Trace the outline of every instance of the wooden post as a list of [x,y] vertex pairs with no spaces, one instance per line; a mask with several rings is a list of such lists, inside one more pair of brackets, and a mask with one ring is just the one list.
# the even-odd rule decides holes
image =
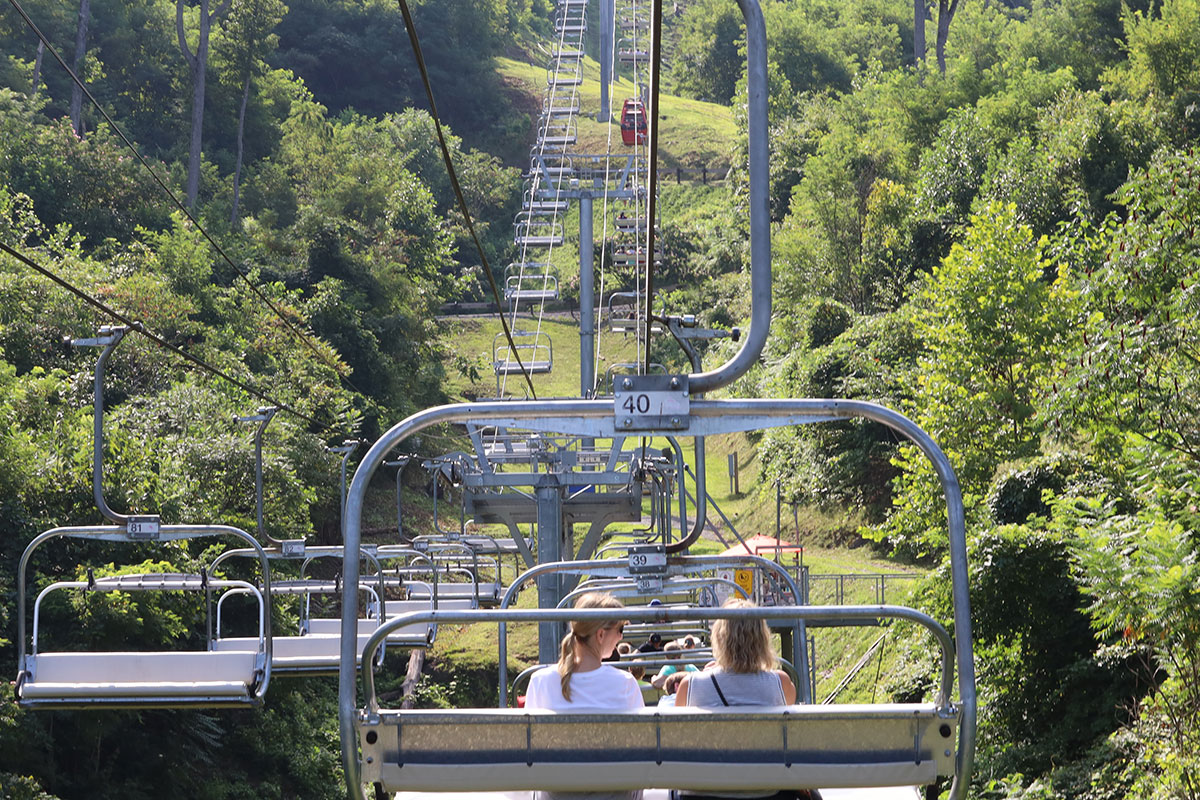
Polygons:
[[401,705],[401,709],[412,709],[415,702],[415,693],[423,667],[425,652],[425,648],[415,648],[411,654],[405,679],[400,690],[403,698]]

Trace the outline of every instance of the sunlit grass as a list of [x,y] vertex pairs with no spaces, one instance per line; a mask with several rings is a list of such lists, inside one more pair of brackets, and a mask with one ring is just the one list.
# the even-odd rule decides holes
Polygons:
[[[692,167],[707,166],[720,177],[729,165],[736,129],[730,108],[717,104],[662,94],[660,98],[660,169],[667,170],[677,166]],[[634,84],[626,77],[620,78],[611,88],[612,123],[595,119],[600,103],[600,65],[590,57],[583,60],[583,83],[580,88],[579,143],[573,150],[580,153],[599,153],[623,151],[617,118],[624,99],[636,96]],[[499,57],[496,68],[511,86],[519,87],[540,102],[546,87],[545,67]]]

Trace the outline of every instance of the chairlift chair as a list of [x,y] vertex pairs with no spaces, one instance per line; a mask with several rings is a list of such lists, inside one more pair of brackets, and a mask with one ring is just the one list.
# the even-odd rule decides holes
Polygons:
[[[307,570],[315,559],[344,558],[344,549],[337,545],[298,548],[294,555],[275,550],[267,553],[267,557],[301,562],[299,578],[273,581],[270,591],[272,598],[300,597],[298,630],[292,633],[275,632],[272,638],[272,671],[284,675],[326,675],[336,673],[340,659],[341,617],[322,617],[314,612],[313,599],[324,596],[336,596],[341,590],[340,579],[327,580],[307,576]],[[381,611],[386,589],[375,544],[361,548],[359,557],[375,571],[370,582],[360,585],[360,592],[366,599],[356,623],[358,644],[362,645],[382,622]],[[217,605],[217,622],[211,648],[220,651],[236,650],[245,646],[245,637],[224,635],[222,607],[236,592],[231,592],[221,597]],[[387,645],[399,647],[423,647],[429,645],[428,636],[402,631],[388,639]],[[250,554],[248,550],[230,550],[219,555],[210,568],[214,572],[227,559]],[[381,660],[384,652],[382,648],[378,653]],[[355,651],[361,653],[361,645]]]
[[552,272],[553,266],[545,262],[518,262],[506,266],[504,298],[510,303],[523,301],[537,303],[557,300],[559,296],[557,277]]
[[550,373],[553,365],[553,349],[550,337],[545,332],[514,330],[510,332],[516,349],[508,344],[502,332],[495,335],[493,342],[493,365],[497,378],[497,394],[501,391],[500,381],[504,376],[521,374],[522,370],[529,375]]
[[533,219],[524,219],[518,221],[515,225],[514,243],[519,246],[561,246],[564,241],[563,224],[556,219],[547,220]]
[[[644,267],[648,264],[647,249],[639,243],[619,245],[614,248],[612,259],[614,265],[628,267],[635,266]],[[656,264],[662,261],[663,251],[657,239],[654,250],[654,259]]]
[[647,218],[644,211],[636,216],[627,216],[624,212],[620,212],[614,219],[614,226],[618,233],[627,234],[637,234],[645,231],[647,224]]
[[636,98],[628,98],[623,103],[620,120],[621,135],[623,144],[627,146],[633,146],[637,144],[646,144],[648,137],[648,129],[647,118],[643,102]]
[[[613,292],[609,297],[606,320],[610,331],[617,333],[635,334],[646,329],[645,320],[636,315],[641,296],[635,292]],[[624,364],[615,364],[608,369],[610,374],[617,369],[634,367],[634,371],[629,374],[636,374],[636,365]],[[662,332],[661,326],[653,321],[650,326],[650,331],[657,334]]]
[[618,43],[617,49],[618,59],[621,63],[636,65],[640,63],[644,64],[649,62],[650,55],[643,42],[645,37],[637,39],[631,38],[622,38]]
[[[329,675],[337,672],[340,661],[341,618],[311,617],[310,600],[315,595],[337,595],[340,591],[340,583],[305,580],[296,582],[282,582],[272,590],[275,597],[290,593],[304,598],[299,634],[273,635],[271,664],[273,672],[278,675]],[[233,595],[227,592],[218,605],[218,619],[215,638],[211,641],[211,648],[218,652],[238,651],[246,646],[247,640],[243,637],[222,635],[222,603]],[[358,642],[357,653],[361,653],[362,646],[383,621],[377,616],[358,619],[356,635]],[[381,602],[372,586],[359,587],[368,598],[364,607],[378,609]],[[402,641],[389,639],[389,644],[425,646],[427,641]],[[381,662],[385,648],[379,648],[378,657]]]
[[559,87],[570,89],[581,85],[583,80],[581,63],[575,60],[566,62],[551,62],[547,70],[546,87],[552,92]]
[[618,9],[617,19],[621,31],[648,31],[650,27],[650,17],[647,10],[648,6],[644,4],[636,6],[625,6]]
[[[931,629],[942,648],[941,690],[934,702],[878,704],[854,707],[802,704],[783,707],[691,708],[561,714],[523,709],[383,710],[375,700],[374,677],[367,669],[361,674],[367,706],[356,723],[361,751],[361,779],[386,791],[521,791],[626,791],[658,785],[708,793],[806,788],[932,784],[941,776],[954,775],[958,712],[947,700],[953,680],[951,638],[938,624],[920,613],[883,606],[861,612],[901,616]],[[431,614],[447,622],[564,621],[581,617],[651,622],[659,610],[628,609],[517,609]],[[715,617],[760,616],[765,618],[822,617],[832,610],[826,607],[781,609],[689,609],[672,612],[686,622]]]
[[581,37],[587,30],[586,17],[586,6],[580,5],[565,5],[558,8],[555,15],[554,24],[555,33],[561,36]]
[[[124,708],[198,707],[214,708],[261,705],[271,678],[270,594],[244,581],[213,579],[207,575],[165,574],[120,575],[80,581],[58,581],[43,589],[34,600],[32,638],[26,635],[27,568],[35,549],[51,539],[67,537],[86,540],[135,543],[175,541],[200,537],[233,536],[256,548],[265,587],[270,585],[269,566],[262,548],[246,532],[227,526],[158,525],[156,517],[149,533],[143,518],[134,517],[127,526],[57,527],[38,536],[27,546],[18,568],[18,671],[15,696],[22,708],[81,708],[98,706]],[[221,652],[212,650],[102,651],[81,652],[47,651],[40,646],[42,602],[49,594],[63,589],[90,592],[194,592],[203,594],[207,605],[211,592],[247,591],[255,598],[258,613],[257,636],[248,637],[241,647]]]
[[531,190],[527,190],[523,196],[522,205],[522,209],[537,214],[561,214],[567,210],[569,205],[567,200],[561,200],[539,199],[534,196]]
[[573,117],[580,114],[580,102],[577,96],[568,96],[564,97],[559,93],[555,92],[546,96],[543,101],[541,114],[548,117]]

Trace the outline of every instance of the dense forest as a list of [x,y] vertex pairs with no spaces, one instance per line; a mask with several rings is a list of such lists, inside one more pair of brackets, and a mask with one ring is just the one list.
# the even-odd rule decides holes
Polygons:
[[[770,51],[771,202],[776,313],[765,359],[732,389],[741,396],[868,398],[903,411],[932,433],[957,467],[967,508],[981,722],[975,798],[1200,798],[1200,447],[1199,158],[1194,151],[1200,95],[1200,0],[967,0],[764,0]],[[254,530],[254,454],[248,429],[234,420],[269,400],[288,406],[266,439],[267,530],[275,536],[337,541],[337,458],[324,448],[352,435],[367,439],[412,412],[446,400],[446,375],[476,368],[448,357],[434,314],[444,302],[484,298],[481,268],[446,175],[399,9],[379,0],[84,0],[76,5],[14,0],[0,14],[0,238],[12,254],[0,258],[0,661],[15,665],[15,574],[22,549],[42,529],[99,521],[90,496],[92,352],[65,344],[111,322],[29,265],[45,268],[236,381],[217,378],[136,334],[115,353],[106,385],[107,490],[114,506],[178,521],[216,520]],[[0,797],[342,797],[332,683],[278,680],[264,710],[221,712],[20,712],[9,695],[0,701]],[[530,131],[529,100],[497,74],[498,56],[538,63],[552,8],[545,0],[424,0],[413,8],[469,205],[492,265],[507,256]],[[847,513],[849,537],[934,569],[920,596],[928,611],[949,619],[944,524],[933,475],[915,452],[869,422],[765,434],[757,444],[768,474],[794,502]],[[737,324],[746,314],[744,81],[739,11],[731,0],[668,3],[667,92],[731,105],[739,128],[715,216],[701,224],[663,219],[669,308],[702,312],[712,324]],[[136,637],[164,643],[201,628],[192,609],[134,597],[69,598],[46,608],[44,624],[75,648]],[[38,560],[35,585],[76,577],[77,563],[102,554],[73,545]],[[932,684],[933,666],[913,653],[888,681],[895,698],[917,697]],[[164,555],[146,549],[109,568],[145,570]],[[181,547],[171,558],[179,569],[206,563],[206,552]],[[58,57],[84,81],[90,96],[75,86]]]

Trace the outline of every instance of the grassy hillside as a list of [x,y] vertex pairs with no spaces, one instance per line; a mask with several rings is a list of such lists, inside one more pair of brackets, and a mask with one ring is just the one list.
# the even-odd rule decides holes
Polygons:
[[[730,108],[721,105],[662,94],[660,102],[660,169],[671,169],[676,166],[693,167],[705,165],[722,172],[728,168],[735,127]],[[600,103],[600,66],[593,58],[585,58],[583,64],[584,82],[580,90],[581,106],[585,111],[578,119],[580,141],[574,151],[582,153],[599,153],[623,151],[619,128],[595,119]],[[497,67],[508,90],[524,97],[518,100],[518,106],[530,110],[534,121],[546,87],[546,71],[543,65],[526,63],[507,58],[498,58]],[[619,78],[610,89],[613,114],[618,116],[623,99],[636,96],[636,89],[629,78]]]

